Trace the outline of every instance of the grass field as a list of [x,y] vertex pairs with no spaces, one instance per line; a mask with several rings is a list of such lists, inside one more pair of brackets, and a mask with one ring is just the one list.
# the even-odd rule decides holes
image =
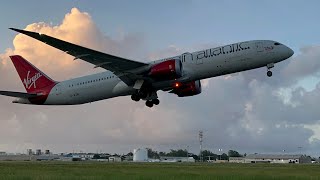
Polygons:
[[27,180],[31,179],[42,180],[62,180],[89,180],[116,179],[159,180],[191,180],[198,179],[202,180],[207,179],[218,179],[224,180],[229,179],[233,180],[254,179],[270,180],[271,179],[320,179],[320,165],[316,164],[312,165],[286,164],[281,165],[277,164],[205,164],[195,163],[191,164],[179,163],[117,163],[95,162],[0,162],[0,179],[7,179],[11,180],[22,179]]

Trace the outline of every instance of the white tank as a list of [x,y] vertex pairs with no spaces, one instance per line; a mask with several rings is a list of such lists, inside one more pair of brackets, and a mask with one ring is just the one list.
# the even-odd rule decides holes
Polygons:
[[136,162],[147,162],[148,160],[147,149],[143,148],[140,149],[139,147],[138,149],[134,149],[133,154],[133,161]]

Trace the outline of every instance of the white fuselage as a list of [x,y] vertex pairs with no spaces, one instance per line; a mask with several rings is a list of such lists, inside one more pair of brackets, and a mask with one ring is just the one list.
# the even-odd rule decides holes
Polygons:
[[[152,85],[157,91],[172,86],[172,81],[191,81],[204,79],[247,70],[261,67],[282,61],[293,55],[293,51],[291,49],[274,41],[262,40],[255,41],[248,41],[195,52],[193,53],[185,53],[179,56],[173,57],[151,62],[152,65],[170,59],[177,58],[181,60],[183,67],[183,78],[175,80],[156,82]],[[54,86],[44,104],[51,105],[66,105],[81,104],[106,99],[119,96],[124,96],[133,94],[136,90],[128,86],[115,75],[109,71],[101,73],[91,75],[60,82]]]

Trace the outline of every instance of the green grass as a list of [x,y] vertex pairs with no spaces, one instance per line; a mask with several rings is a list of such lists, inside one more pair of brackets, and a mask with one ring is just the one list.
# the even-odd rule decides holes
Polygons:
[[307,165],[291,164],[219,164],[195,163],[191,164],[179,163],[117,163],[95,162],[0,162],[0,179],[18,180],[16,179],[31,180],[35,179],[38,180],[95,180],[109,179],[113,180],[123,179],[150,180],[191,180],[198,179],[202,180],[206,179],[219,180],[225,180],[229,179],[233,180],[256,179],[262,180],[283,179],[293,180],[298,179],[320,179],[320,164]]

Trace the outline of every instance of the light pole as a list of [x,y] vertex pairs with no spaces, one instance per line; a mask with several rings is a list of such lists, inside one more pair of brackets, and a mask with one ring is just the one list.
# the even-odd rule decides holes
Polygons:
[[186,153],[187,157],[186,155],[187,158],[187,162],[189,162],[189,153],[188,155],[189,150],[189,146],[187,144],[187,150],[186,148],[187,154]]
[[219,160],[221,160],[221,155],[222,149],[218,149],[219,153]]
[[199,131],[199,135],[200,149],[200,162],[203,162],[202,149],[203,133],[203,131]]
[[300,146],[298,147],[300,154],[301,156],[302,154],[302,147]]

